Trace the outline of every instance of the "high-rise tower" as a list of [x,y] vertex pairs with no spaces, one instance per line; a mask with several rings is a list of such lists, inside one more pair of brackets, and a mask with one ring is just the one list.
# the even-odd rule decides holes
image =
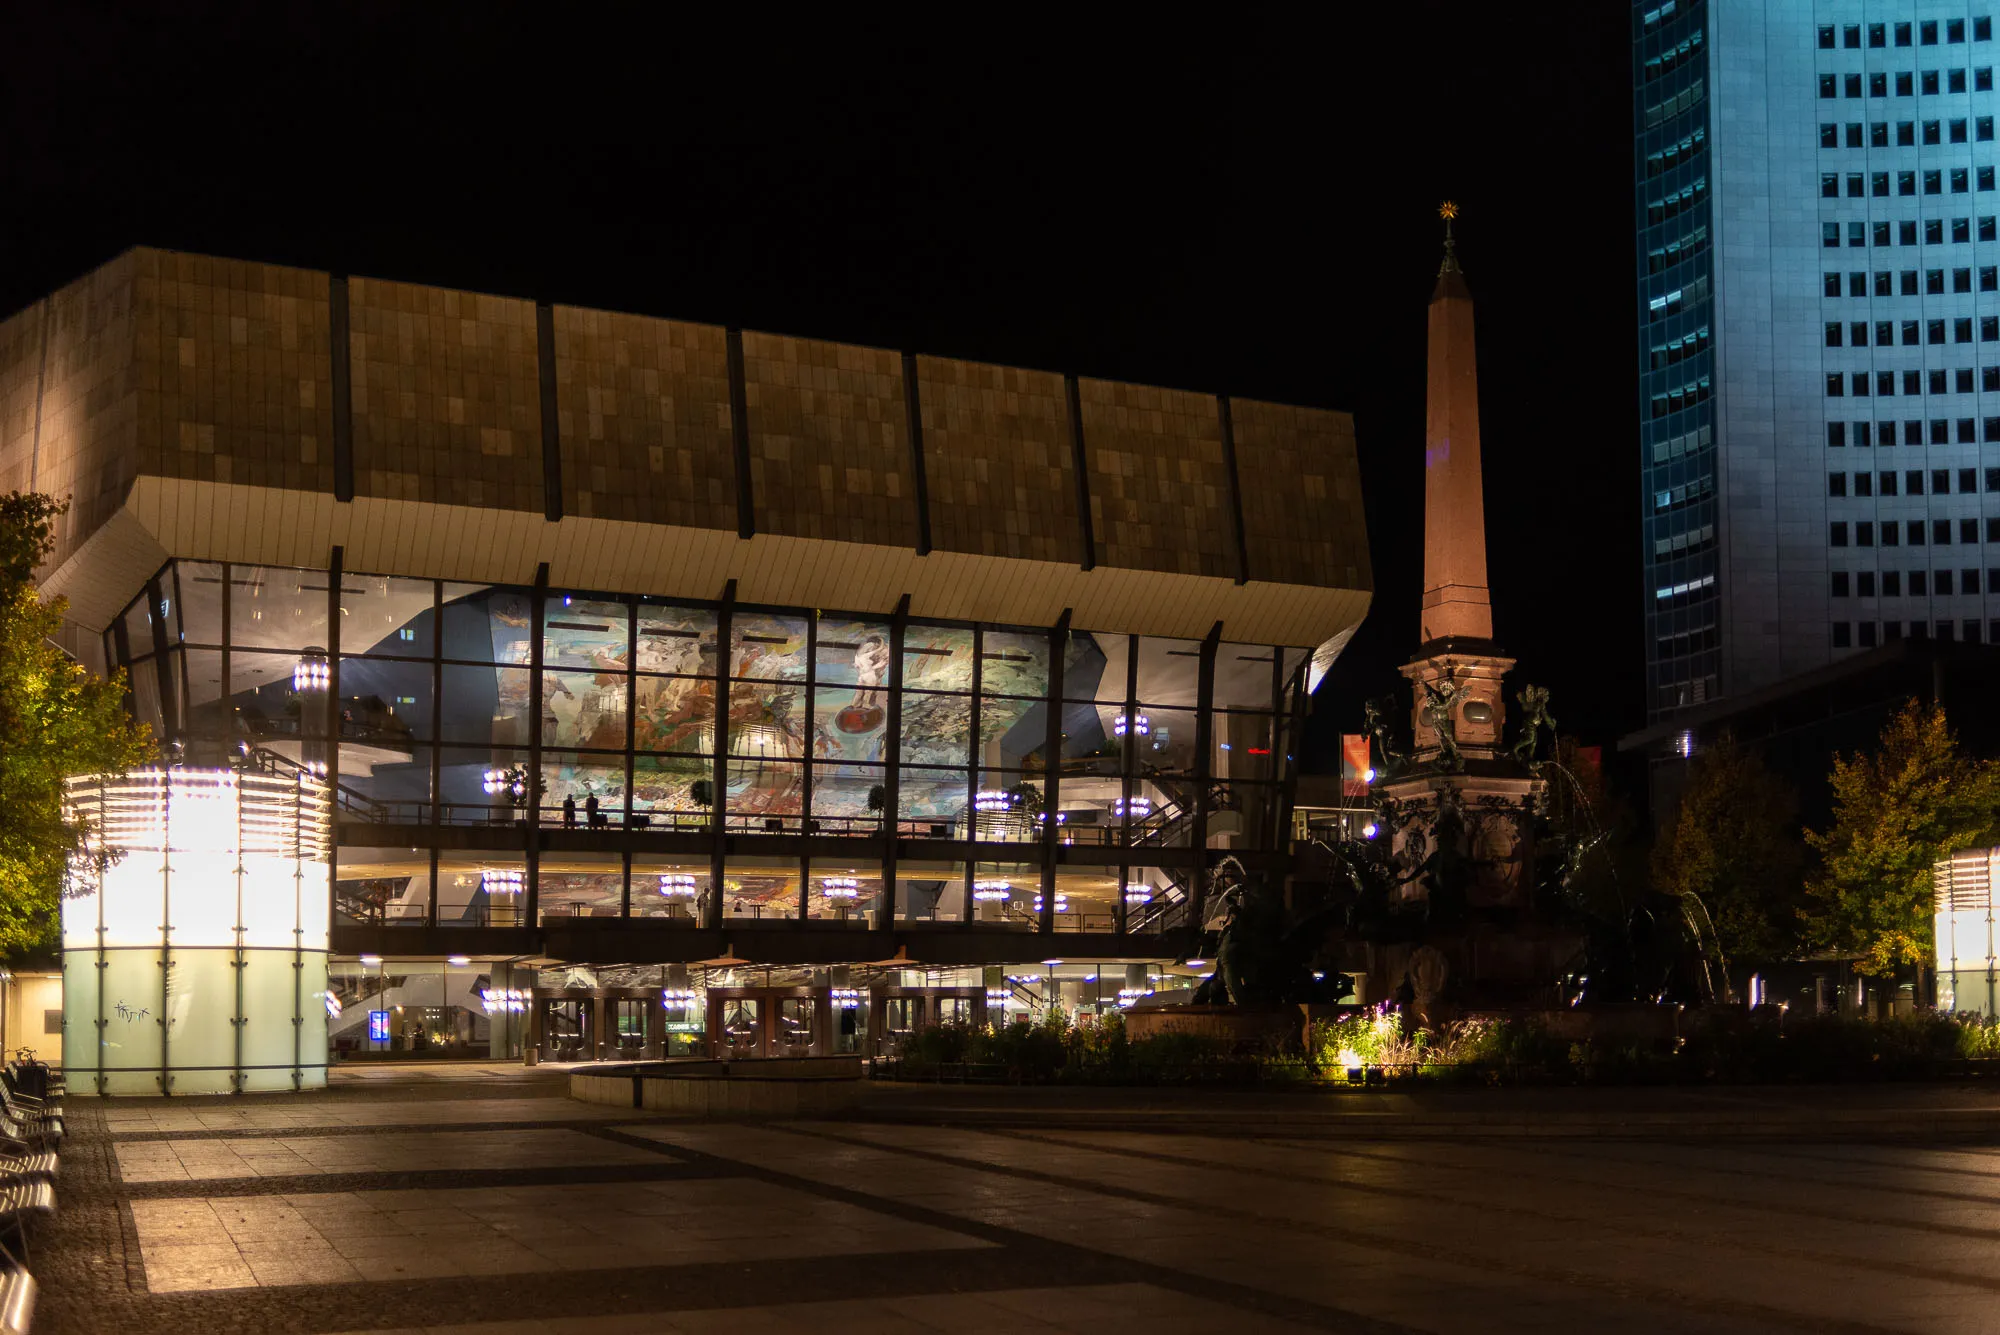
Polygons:
[[1633,9],[1638,410],[1643,492],[1648,717],[1660,722],[1904,638],[1993,641],[2000,614],[2000,253],[1994,0],[1638,0]]

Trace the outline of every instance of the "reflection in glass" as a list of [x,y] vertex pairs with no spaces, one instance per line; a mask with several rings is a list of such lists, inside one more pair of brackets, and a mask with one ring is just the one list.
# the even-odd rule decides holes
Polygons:
[[383,822],[406,823],[427,822],[430,818],[431,746],[407,744],[393,750],[380,745],[342,741],[339,750],[339,783],[348,796],[358,802],[366,818]]
[[812,998],[788,997],[778,999],[776,1015],[777,1028],[774,1038],[783,1055],[792,1056],[808,1055],[814,1047],[815,1035],[814,1013],[815,1003]]
[[1127,697],[1127,668],[1130,635],[1072,631],[1065,650],[1063,687],[1065,699],[1123,702]]
[[711,756],[714,746],[715,710],[715,688],[713,680],[688,677],[658,677],[641,675],[635,681],[634,745],[637,750]]
[[716,613],[711,610],[654,602],[642,596],[638,604],[636,668],[639,672],[715,676]]
[[987,695],[1045,698],[1048,690],[1049,642],[1047,633],[985,630],[983,634],[981,653],[981,693]]
[[880,623],[828,620],[820,624],[815,671],[813,752],[816,756],[855,761],[882,761],[887,719],[887,686],[891,662],[889,626]]
[[726,868],[723,899],[724,917],[789,920],[798,917],[799,895],[799,865],[796,859],[758,858],[732,858]]
[[621,756],[571,752],[545,751],[542,758],[542,798],[543,824],[558,823],[567,828],[599,828],[624,826],[625,765]]
[[1267,780],[1275,777],[1275,717],[1267,714],[1239,713],[1215,714],[1214,725],[1216,751],[1212,761],[1212,774],[1217,779],[1242,779]]
[[434,583],[428,579],[343,574],[341,600],[341,647],[343,652],[378,656],[430,658],[434,650]]
[[442,749],[440,771],[441,818],[447,823],[513,825],[521,816],[504,792],[487,790],[485,779],[488,772],[518,767],[525,772],[531,757],[526,750],[489,747],[472,748],[448,747]]
[[325,572],[237,564],[230,566],[230,647],[256,647],[291,650],[327,645],[327,577]]
[[539,870],[538,906],[543,921],[576,917],[613,918],[621,917],[624,895],[624,878],[620,859],[615,855],[566,853],[546,855]]
[[902,732],[899,748],[900,758],[904,764],[966,764],[970,761],[971,699],[966,696],[905,692],[902,703]]
[[970,692],[973,685],[973,633],[971,629],[910,623],[905,629],[903,683],[906,689],[956,692]]
[[392,747],[433,738],[433,682],[430,664],[401,661],[342,658],[339,671],[342,739],[371,742]]
[[761,680],[804,681],[807,675],[807,624],[805,618],[739,610],[731,618],[732,675],[737,678]]
[[725,998],[721,1004],[721,1033],[725,1051],[732,1055],[756,1055],[761,1045],[761,998]]
[[528,729],[531,671],[526,668],[446,664],[442,668],[442,715],[439,728],[444,741],[524,747],[530,741]]
[[1219,646],[1215,668],[1214,705],[1216,709],[1242,709],[1267,711],[1272,708],[1273,650],[1268,646],[1223,643]]
[[629,630],[629,611],[622,602],[586,599],[580,596],[550,593],[544,604],[544,664],[548,667],[582,667],[621,673],[630,669]]
[[840,826],[828,827],[834,832],[846,832],[859,822],[871,832],[879,824],[882,804],[886,794],[886,774],[883,766],[815,762],[813,770],[812,816],[842,822]]
[[900,775],[897,816],[899,820],[919,822],[918,836],[952,838],[955,824],[964,813],[969,801],[969,786],[966,771],[904,767]]
[[222,655],[218,650],[188,649],[184,656],[190,710],[186,725],[189,734],[214,739],[228,739],[233,733],[233,711],[224,697],[221,679]]
[[444,613],[443,635],[444,657],[468,662],[528,665],[532,659],[529,624],[531,604],[528,590],[448,582],[443,585]]
[[[180,639],[189,644],[220,646],[223,642],[223,614],[222,609],[224,578],[221,563],[182,561],[176,564],[175,572],[178,581],[180,602],[177,629]],[[149,642],[133,644],[135,652],[142,652],[151,647]]]
[[902,861],[897,864],[897,921],[957,921],[963,918],[966,905],[965,867],[963,863],[949,862],[930,863]]
[[[709,805],[696,800],[694,785],[698,783],[713,784],[712,762],[706,758],[639,755],[634,760],[631,801],[636,826],[642,814],[648,825],[657,828],[696,828],[705,823]],[[675,820],[672,813],[697,813],[703,817],[700,821]]]
[[626,740],[627,677],[609,672],[582,672],[545,668],[543,673],[542,732],[544,745],[623,750]]
[[438,896],[438,924],[442,926],[525,926],[525,861],[518,851],[447,850],[440,853]]
[[1146,704],[1193,708],[1198,704],[1200,652],[1200,642],[1143,636],[1139,639],[1137,685],[1137,701]]

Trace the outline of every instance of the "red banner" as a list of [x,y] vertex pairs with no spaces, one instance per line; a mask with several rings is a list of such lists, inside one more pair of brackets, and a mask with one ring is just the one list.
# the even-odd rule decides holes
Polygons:
[[1341,739],[1341,772],[1343,797],[1366,797],[1368,792],[1368,776],[1370,767],[1368,735],[1362,734],[1342,734]]

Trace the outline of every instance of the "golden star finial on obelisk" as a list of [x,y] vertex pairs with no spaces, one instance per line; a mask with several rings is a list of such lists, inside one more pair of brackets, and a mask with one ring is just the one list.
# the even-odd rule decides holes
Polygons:
[[1444,258],[1439,271],[1440,275],[1460,271],[1455,256],[1455,241],[1452,224],[1460,209],[1454,201],[1447,199],[1440,204],[1438,212],[1445,224]]

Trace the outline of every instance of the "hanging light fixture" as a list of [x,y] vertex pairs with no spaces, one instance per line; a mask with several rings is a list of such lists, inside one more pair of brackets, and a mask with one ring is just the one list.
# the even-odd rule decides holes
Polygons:
[[853,877],[823,877],[821,883],[823,896],[829,900],[855,901],[859,896],[859,881]]
[[659,893],[667,899],[690,900],[695,899],[697,892],[697,882],[694,876],[683,873],[661,873],[658,878]]
[[497,895],[518,894],[523,886],[523,872],[518,869],[495,869],[482,869],[481,876],[481,883],[489,898]]
[[324,655],[308,654],[302,656],[296,661],[293,674],[293,685],[296,692],[311,690],[327,690],[330,684],[330,664]]
[[833,1009],[842,1010],[858,1010],[862,1000],[862,995],[859,989],[849,988],[831,988],[830,993],[830,1004]]
[[1005,902],[1010,898],[1011,886],[1005,881],[984,880],[973,883],[973,900],[980,902]]
[[1153,897],[1152,887],[1142,882],[1138,883],[1128,883],[1124,893],[1125,902],[1129,905],[1142,905],[1148,903]]
[[1151,799],[1143,796],[1136,796],[1128,800],[1123,798],[1115,800],[1113,806],[1114,814],[1122,817],[1128,815],[1134,819],[1142,819],[1152,815],[1153,805]]
[[1014,797],[1004,790],[980,790],[975,796],[974,803],[975,810],[984,813],[1003,813],[1011,810],[1014,804]]
[[[1059,891],[1055,893],[1054,906],[1054,911],[1060,913],[1068,911],[1069,905],[1066,893]],[[1032,904],[1033,911],[1039,912],[1043,905],[1043,896],[1038,893],[1033,897]]]
[[1140,737],[1148,736],[1150,732],[1150,718],[1144,714],[1129,715],[1121,713],[1114,721],[1114,736],[1122,738],[1129,734]]

